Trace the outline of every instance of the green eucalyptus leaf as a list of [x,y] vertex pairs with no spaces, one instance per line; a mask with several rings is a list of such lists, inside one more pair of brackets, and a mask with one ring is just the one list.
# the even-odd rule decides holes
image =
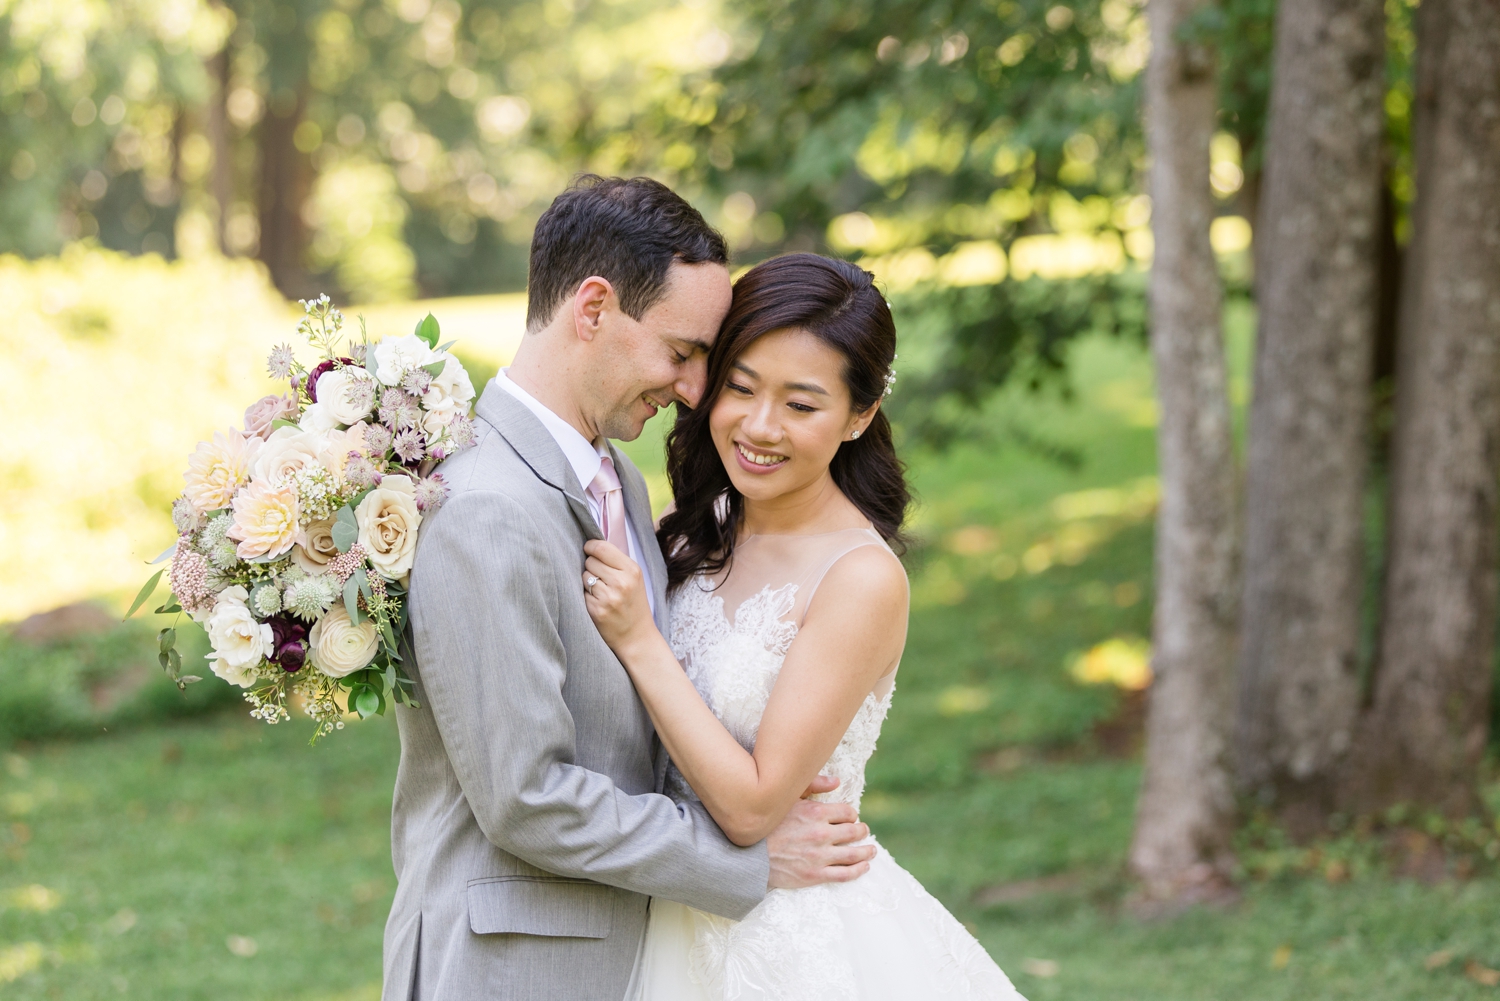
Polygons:
[[142,606],[154,591],[165,569],[156,572],[146,583],[138,593],[124,618],[128,620]]
[[192,675],[187,675],[176,679],[180,689],[181,688],[189,684],[195,683],[203,680],[200,676]]
[[165,653],[170,650],[175,646],[176,634],[176,629],[171,627],[161,629],[158,635],[159,652]]
[[452,348],[457,342],[456,338],[455,340],[451,340],[438,347],[436,350],[440,352],[445,352]]
[[345,521],[339,518],[331,528],[331,537],[336,547],[340,553],[347,553],[354,546],[358,539],[358,527],[351,521]]
[[440,376],[447,363],[446,358],[420,367],[426,372],[435,379]]
[[174,598],[167,603],[155,609],[155,614],[171,614],[183,611],[181,606]]
[[167,651],[167,655],[170,665],[169,669],[175,675],[181,670],[182,664],[181,654],[175,648]]
[[357,625],[362,621],[362,614],[358,608],[358,600],[359,592],[358,583],[352,575],[346,582],[343,591],[343,601],[352,624]]
[[157,565],[175,554],[178,544],[174,542],[174,544],[165,550],[155,558],[148,563],[148,565]]
[[360,594],[365,598],[367,602],[372,599],[373,593],[369,583],[368,576],[364,567],[360,566],[355,569],[351,579],[356,581]]
[[272,430],[274,431],[284,427],[299,428],[300,426],[297,422],[281,418],[273,419]]

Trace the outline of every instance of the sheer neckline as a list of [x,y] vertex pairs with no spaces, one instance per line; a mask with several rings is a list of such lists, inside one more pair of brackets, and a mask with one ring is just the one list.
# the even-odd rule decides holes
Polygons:
[[738,544],[743,544],[754,539],[769,538],[802,539],[814,539],[849,533],[868,533],[880,536],[872,524],[863,527],[842,529],[823,532],[807,533],[789,533],[759,532],[750,534],[741,539]]

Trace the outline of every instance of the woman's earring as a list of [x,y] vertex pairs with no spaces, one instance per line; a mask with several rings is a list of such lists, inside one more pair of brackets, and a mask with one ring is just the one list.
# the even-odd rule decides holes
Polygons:
[[857,429],[852,432],[851,436],[851,440],[860,438],[862,431]]

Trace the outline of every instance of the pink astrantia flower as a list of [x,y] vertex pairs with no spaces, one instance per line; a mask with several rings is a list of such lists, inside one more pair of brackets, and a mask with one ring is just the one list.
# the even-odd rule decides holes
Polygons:
[[294,485],[276,486],[256,480],[234,497],[232,508],[234,523],[227,535],[238,542],[236,553],[241,559],[274,558],[287,553],[299,537],[298,496]]

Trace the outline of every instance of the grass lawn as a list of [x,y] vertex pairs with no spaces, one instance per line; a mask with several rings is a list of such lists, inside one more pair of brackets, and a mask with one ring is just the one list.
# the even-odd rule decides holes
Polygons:
[[[1144,925],[1121,913],[1122,871],[1138,780],[1138,696],[1074,681],[1068,667],[1096,643],[1149,636],[1154,417],[1146,361],[1137,348],[1094,341],[1078,351],[1073,404],[1014,393],[998,400],[986,425],[1003,431],[913,466],[923,504],[914,529],[912,630],[894,709],[872,766],[865,814],[891,852],[976,931],[1031,999],[1206,1001],[1461,999],[1496,992],[1465,973],[1465,964],[1500,965],[1500,879],[1490,877],[1426,886],[1365,871],[1337,885],[1307,875],[1249,884],[1238,907]],[[355,724],[310,751],[307,724],[260,727],[237,714],[19,749],[0,768],[0,996],[19,999],[358,999],[378,997],[380,934],[394,887],[386,841],[396,733],[386,720]],[[660,467],[647,440],[631,448],[649,472]],[[1074,467],[1043,456],[1060,450],[1082,460]]]

